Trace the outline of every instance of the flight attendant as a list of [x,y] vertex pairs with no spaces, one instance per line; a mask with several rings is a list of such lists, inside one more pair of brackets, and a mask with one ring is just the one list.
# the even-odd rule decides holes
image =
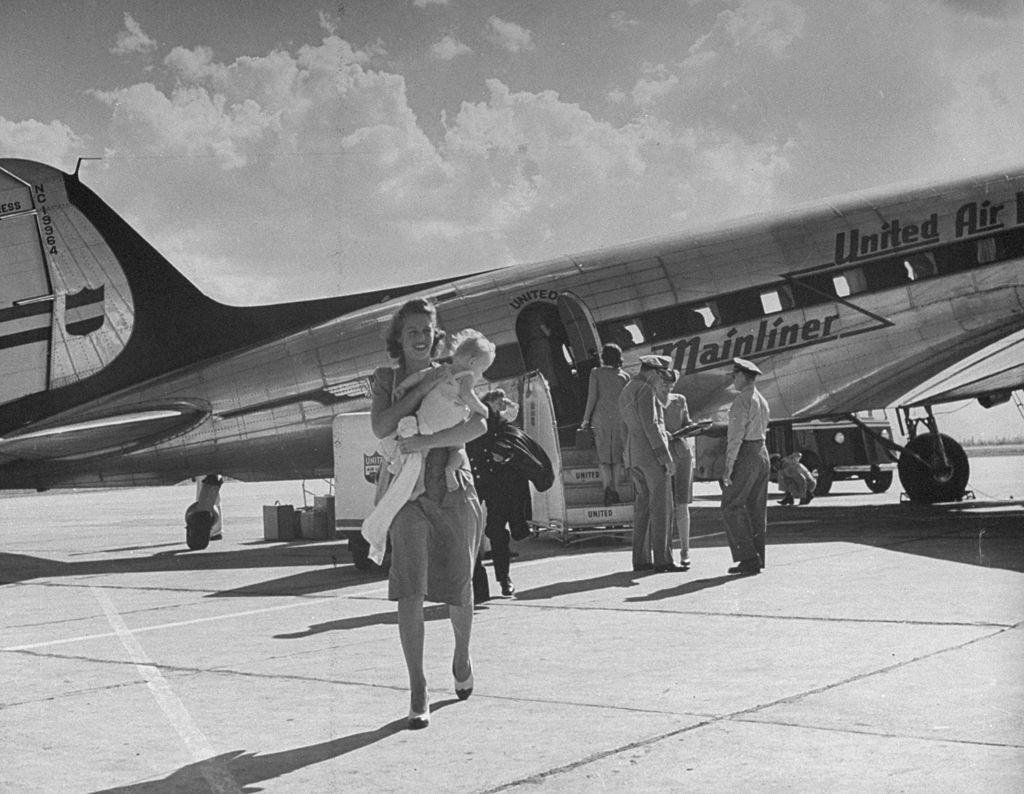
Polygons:
[[734,574],[757,574],[764,567],[767,517],[767,497],[770,469],[770,462],[765,442],[769,416],[769,405],[754,384],[761,370],[749,360],[733,358],[733,386],[738,392],[730,408],[723,482],[722,511],[727,535],[735,565],[728,572]]

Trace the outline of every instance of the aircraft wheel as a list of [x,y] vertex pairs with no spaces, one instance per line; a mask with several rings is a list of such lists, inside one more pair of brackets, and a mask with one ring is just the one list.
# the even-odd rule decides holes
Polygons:
[[874,473],[866,475],[864,480],[870,490],[874,493],[883,493],[889,489],[893,480],[893,471],[881,471],[883,472]]
[[196,511],[186,516],[186,542],[189,550],[203,550],[209,545],[211,529],[216,521],[216,515],[206,511]]
[[[901,454],[898,463],[898,470],[901,483],[911,501],[928,503],[954,501],[961,499],[965,493],[970,471],[967,455],[957,442],[944,434],[936,435],[929,433],[915,437],[907,444],[904,451],[913,452],[929,465],[908,454]],[[940,443],[945,452],[948,465],[942,466]]]

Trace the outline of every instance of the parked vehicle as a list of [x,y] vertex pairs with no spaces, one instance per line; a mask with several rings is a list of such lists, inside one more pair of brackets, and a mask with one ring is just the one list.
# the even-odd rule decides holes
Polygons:
[[[800,422],[772,422],[769,427],[767,445],[773,464],[772,480],[776,479],[775,473],[781,457],[797,450],[803,455],[801,461],[817,479],[815,495],[827,494],[836,480],[862,479],[873,493],[883,493],[891,486],[897,465],[895,453],[889,454],[885,441],[893,442],[891,426],[886,419],[858,418],[858,421],[844,420],[831,421],[815,420]],[[700,480],[721,480],[725,449],[725,438],[697,437],[696,477]]]

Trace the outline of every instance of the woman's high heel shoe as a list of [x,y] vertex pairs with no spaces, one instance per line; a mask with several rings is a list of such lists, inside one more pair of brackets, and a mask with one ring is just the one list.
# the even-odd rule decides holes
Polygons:
[[430,710],[429,695],[425,693],[424,698],[423,711],[418,711],[411,705],[407,722],[408,729],[413,730],[422,729],[428,727],[430,720]]
[[456,677],[454,683],[455,692],[459,700],[465,700],[469,698],[473,691],[474,684],[472,668],[468,677],[463,681],[459,681]]

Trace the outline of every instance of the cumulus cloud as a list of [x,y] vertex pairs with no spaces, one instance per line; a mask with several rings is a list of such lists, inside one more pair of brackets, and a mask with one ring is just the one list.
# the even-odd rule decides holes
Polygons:
[[679,79],[675,74],[670,74],[664,65],[648,65],[645,69],[646,74],[637,81],[632,91],[632,99],[640,108],[647,108],[672,91],[679,83]]
[[[869,0],[850,0],[857,8],[841,14],[836,5],[749,0],[703,16],[692,48],[637,66],[633,91],[605,93],[613,121],[552,91],[511,89],[504,81],[489,80],[483,100],[461,104],[429,138],[409,103],[405,80],[375,57],[381,48],[357,48],[334,34],[315,44],[220,61],[209,47],[173,48],[149,82],[95,91],[111,119],[110,151],[104,169],[90,173],[90,184],[200,285],[224,301],[251,302],[300,298],[435,278],[564,254],[682,230],[690,225],[775,208],[790,200],[884,183],[895,173],[949,172],[951,160],[972,165],[972,148],[1010,152],[1023,122],[1021,66],[1004,19],[952,11],[933,0],[911,0],[899,9]],[[0,143],[49,138],[52,150],[72,154],[81,143],[66,127],[39,124],[31,128],[1,122]],[[950,23],[975,26],[956,50],[943,35]]]
[[471,48],[457,39],[450,35],[446,35],[439,41],[434,44],[430,49],[431,56],[439,60],[449,61],[461,55],[468,54],[472,52]]
[[82,151],[83,141],[70,127],[59,121],[53,121],[47,124],[34,120],[16,122],[0,116],[0,149],[6,157],[40,160],[55,166],[72,170],[75,161]]
[[110,49],[111,53],[116,55],[143,54],[156,50],[157,43],[144,32],[139,24],[130,13],[124,12],[124,29],[117,34],[115,46]]
[[492,16],[488,21],[488,36],[491,41],[509,51],[516,54],[535,49],[530,31],[513,22],[506,21],[496,16]]
[[318,10],[318,23],[321,29],[332,35],[336,34],[338,26],[338,21],[337,17],[322,10]]
[[[423,132],[409,104],[403,76],[370,66],[372,55],[330,35],[319,44],[220,62],[209,47],[172,48],[154,81],[92,93],[111,110],[111,145],[106,169],[91,178],[103,195],[197,283],[222,300],[247,303],[341,292],[389,283],[401,283],[533,260],[667,232],[704,212],[750,211],[771,200],[773,180],[784,170],[781,150],[763,142],[747,143],[737,134],[679,124],[653,114],[616,126],[549,91],[513,91],[498,80],[487,81],[487,100],[464,104],[444,125],[441,139],[434,144]],[[675,83],[664,67],[648,67],[650,99]]]

